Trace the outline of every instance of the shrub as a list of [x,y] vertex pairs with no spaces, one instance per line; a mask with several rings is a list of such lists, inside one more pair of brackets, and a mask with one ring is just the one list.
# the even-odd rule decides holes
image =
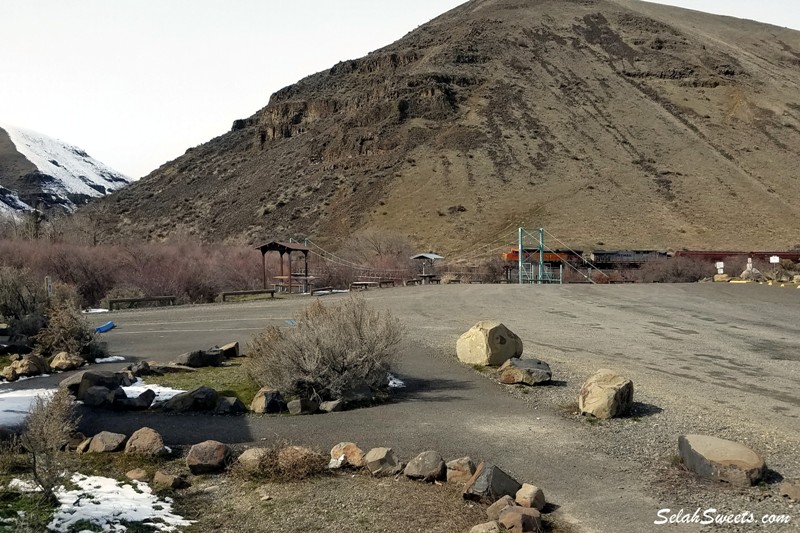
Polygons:
[[46,327],[35,336],[36,345],[35,349],[36,353],[47,357],[62,351],[85,356],[91,361],[95,359],[99,352],[95,338],[95,333],[78,311],[68,306],[61,305],[51,309]]
[[282,329],[272,326],[255,336],[249,344],[248,371],[256,382],[263,386],[267,385],[285,392],[303,397],[318,397],[323,400],[340,399],[366,386],[375,389],[386,388],[387,376],[397,347],[403,336],[403,327],[389,312],[381,313],[370,307],[363,299],[349,298],[340,303],[327,306],[318,301],[304,308],[296,317],[296,328]]
[[53,490],[69,475],[67,465],[68,457],[60,452],[67,444],[71,435],[77,430],[78,420],[75,412],[73,399],[66,388],[59,388],[50,399],[40,396],[36,398],[26,419],[26,428],[21,437],[21,442],[29,458],[31,471],[35,482],[42,490],[44,498],[53,503],[58,503]]
[[696,282],[715,274],[714,264],[700,259],[681,256],[647,263],[640,269],[640,274],[644,282],[677,283],[687,283]]
[[9,267],[0,267],[0,315],[13,320],[20,320],[32,315],[42,315],[47,307],[47,296],[43,281],[37,280],[28,269]]
[[327,473],[328,458],[324,455],[308,448],[288,444],[284,442],[265,449],[264,453],[260,458],[258,464],[255,468],[247,469],[234,466],[234,471],[246,477],[270,481],[298,481]]

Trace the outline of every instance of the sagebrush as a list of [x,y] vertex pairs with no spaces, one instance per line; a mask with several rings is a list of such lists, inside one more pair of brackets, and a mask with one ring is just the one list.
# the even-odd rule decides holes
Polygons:
[[83,356],[91,361],[103,352],[96,340],[95,332],[79,312],[68,305],[58,305],[50,309],[46,326],[35,335],[35,352],[46,357],[54,355],[59,352],[64,351],[69,353]]
[[375,390],[386,388],[388,375],[398,346],[402,339],[404,329],[398,320],[389,313],[375,310],[362,299],[352,297],[338,303],[326,305],[318,301],[305,307],[296,317],[296,326],[291,328],[269,327],[254,337],[249,344],[247,368],[252,378],[261,385],[273,387],[291,395],[329,400],[344,398],[366,387]]
[[61,453],[68,443],[71,435],[78,429],[78,419],[75,413],[75,404],[73,398],[65,388],[59,388],[50,398],[39,396],[35,399],[25,422],[25,428],[20,440],[30,460],[30,468],[34,481],[42,490],[43,495],[49,502],[58,503],[54,491],[70,474],[69,454]]

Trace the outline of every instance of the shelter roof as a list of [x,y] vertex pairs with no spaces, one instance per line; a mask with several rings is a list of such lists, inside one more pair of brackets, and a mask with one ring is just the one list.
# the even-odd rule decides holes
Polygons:
[[429,253],[424,253],[418,254],[410,258],[413,259],[426,259],[433,260],[444,259],[444,257],[440,255],[431,252]]
[[280,253],[287,253],[297,251],[306,253],[310,249],[300,243],[296,243],[271,241],[257,246],[255,248],[260,250],[262,254],[272,251],[277,251]]

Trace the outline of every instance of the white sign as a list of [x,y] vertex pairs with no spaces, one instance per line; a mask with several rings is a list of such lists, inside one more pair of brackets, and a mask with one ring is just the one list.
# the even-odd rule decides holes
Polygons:
[[769,260],[771,264],[776,264],[780,262],[780,260],[779,256],[771,256]]

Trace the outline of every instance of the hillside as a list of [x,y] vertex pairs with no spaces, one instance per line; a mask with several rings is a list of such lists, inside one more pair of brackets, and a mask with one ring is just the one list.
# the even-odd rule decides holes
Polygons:
[[107,194],[129,183],[131,180],[91,157],[81,149],[33,131],[3,125],[0,129],[0,213],[29,211],[34,208],[71,211],[90,200]]
[[779,249],[800,244],[800,180],[800,32],[752,22],[629,0],[471,0],[364,58],[343,62],[273,94],[267,106],[248,118],[235,121],[231,131],[193,149],[110,198],[121,216],[119,233],[160,239],[175,231],[194,233],[210,240],[236,239],[251,242],[309,235],[319,242],[332,242],[365,228],[387,229],[411,235],[421,248],[444,252],[467,251],[496,239],[518,225],[546,228],[576,247]]

